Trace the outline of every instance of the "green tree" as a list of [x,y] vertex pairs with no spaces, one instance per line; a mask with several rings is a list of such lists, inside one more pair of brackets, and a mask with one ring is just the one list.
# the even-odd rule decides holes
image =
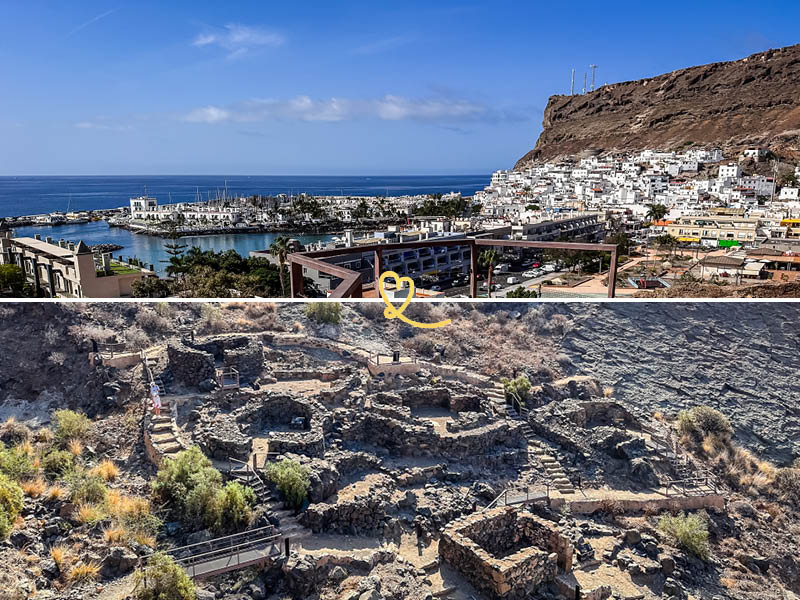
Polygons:
[[506,298],[538,298],[538,293],[534,290],[529,290],[522,287],[518,287],[511,291],[506,294]]
[[[212,465],[210,461],[196,446],[178,453],[175,458],[168,458],[163,461],[151,486],[154,498],[159,505],[166,505],[173,516],[179,519],[186,519],[188,509],[187,505],[190,501],[195,503],[201,494],[199,490],[192,499],[189,498],[195,488],[204,486],[209,481],[216,483],[217,487],[221,485],[221,475]],[[215,495],[209,494],[209,498]]]
[[166,260],[160,261],[168,264],[165,270],[171,277],[185,272],[185,267],[182,260],[185,251],[188,245],[178,241],[181,236],[179,229],[180,224],[178,220],[168,219],[159,223],[159,228],[164,236],[168,241],[163,244],[166,254],[170,257]]
[[75,439],[83,441],[87,438],[91,425],[91,421],[84,414],[67,409],[61,409],[53,412],[51,416],[51,420],[55,426],[55,436],[56,440],[63,444],[70,440]]
[[147,564],[144,568],[136,572],[134,576],[136,583],[135,587],[137,600],[194,600],[196,595],[193,582],[187,575],[183,568],[176,564],[172,558],[162,552],[156,552],[148,558]]
[[0,472],[0,539],[5,539],[9,534],[12,528],[14,522],[22,510],[24,501],[23,492],[19,485],[4,474]]
[[678,515],[664,515],[659,521],[659,529],[668,535],[684,549],[696,556],[704,560],[708,558],[709,552],[707,519],[699,514],[686,515],[682,513]]
[[491,298],[492,279],[494,267],[500,255],[494,248],[483,251],[479,257],[479,264],[487,267],[487,283],[488,297]]
[[275,483],[279,491],[283,494],[287,504],[295,509],[299,509],[305,502],[310,485],[310,478],[309,469],[305,466],[293,460],[284,458],[279,462],[268,465],[266,472],[267,478],[274,483]]
[[659,221],[663,219],[669,211],[666,206],[662,204],[653,203],[648,205],[648,210],[645,216],[652,222]]
[[280,271],[279,270],[282,298],[287,296],[285,280],[285,265],[289,250],[288,246],[289,238],[285,236],[280,236],[272,242],[269,249],[270,254],[278,259]]
[[677,238],[668,234],[664,234],[655,239],[655,246],[662,250],[669,250],[670,254],[672,254],[677,246],[679,242]]
[[337,302],[314,302],[306,305],[305,313],[308,318],[321,323],[334,324],[340,323],[341,319],[341,304]]
[[142,298],[164,298],[172,295],[172,289],[168,281],[157,277],[145,277],[131,283],[131,288],[133,297]]
[[7,290],[16,295],[20,295],[24,290],[26,282],[25,276],[23,271],[18,265],[12,264],[4,264],[0,266],[0,292]]

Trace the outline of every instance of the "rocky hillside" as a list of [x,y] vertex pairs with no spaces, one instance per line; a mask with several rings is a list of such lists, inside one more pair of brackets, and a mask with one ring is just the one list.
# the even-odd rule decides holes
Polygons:
[[670,303],[571,304],[567,309],[574,324],[563,341],[563,349],[571,358],[577,373],[596,376],[602,383],[614,387],[616,396],[630,406],[651,412],[660,411],[674,415],[678,410],[702,404],[717,408],[730,418],[738,441],[764,456],[785,463],[800,455],[800,406],[797,400],[796,374],[800,368],[800,357],[795,325],[800,317],[800,306],[789,303]]
[[591,149],[605,151],[653,148],[676,149],[690,144],[715,145],[732,152],[746,145],[767,145],[779,154],[796,157],[800,152],[800,45],[759,53],[737,61],[716,63],[683,69],[651,78],[608,85],[588,94],[571,96],[557,95],[550,98],[544,113],[543,130],[534,148],[517,162],[515,169],[524,168],[533,161],[575,154]]

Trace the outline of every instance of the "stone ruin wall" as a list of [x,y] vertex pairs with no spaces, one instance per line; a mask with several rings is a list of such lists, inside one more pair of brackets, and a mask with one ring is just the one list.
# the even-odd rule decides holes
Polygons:
[[322,532],[355,535],[366,533],[382,532],[389,518],[387,512],[398,507],[391,501],[395,486],[393,481],[387,474],[368,475],[369,484],[368,488],[354,497],[330,503],[321,502],[309,505],[300,518],[301,523],[316,533]]
[[170,342],[167,346],[168,363],[170,371],[177,382],[187,386],[196,386],[209,379],[214,379],[216,374],[214,356],[207,352],[190,347],[180,342]]
[[[520,512],[508,506],[484,512],[478,512],[456,520],[448,526],[441,536],[439,544],[439,555],[473,584],[493,598],[505,600],[515,600],[525,598],[541,584],[556,579],[559,567],[566,571],[571,570],[572,545],[567,538],[554,529],[554,525],[528,512]],[[509,550],[513,553],[504,556]]]
[[256,377],[264,370],[264,361],[263,346],[260,342],[250,339],[246,345],[230,348],[225,348],[223,356],[223,362],[225,367],[234,367],[238,370],[241,377],[249,378]]

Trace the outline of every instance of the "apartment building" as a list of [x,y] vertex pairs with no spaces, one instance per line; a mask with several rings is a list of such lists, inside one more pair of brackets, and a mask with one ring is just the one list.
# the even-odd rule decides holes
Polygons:
[[41,295],[48,297],[85,298],[108,298],[131,297],[131,284],[147,276],[155,276],[152,266],[148,269],[141,265],[113,261],[110,254],[95,254],[83,241],[76,244],[62,240],[56,243],[50,238],[41,241],[40,236],[12,238],[10,231],[0,232],[0,264],[17,264],[24,272],[27,279]]
[[672,223],[666,226],[667,233],[682,242],[697,243],[707,246],[729,247],[743,245],[752,245],[756,239],[756,232],[759,225],[759,219],[751,217],[716,215],[701,215],[699,216],[681,216]]

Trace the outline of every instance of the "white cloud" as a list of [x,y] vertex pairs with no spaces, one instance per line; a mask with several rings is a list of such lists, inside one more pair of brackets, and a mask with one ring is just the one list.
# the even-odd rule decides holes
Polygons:
[[111,131],[124,131],[133,129],[133,126],[125,124],[121,124],[110,122],[105,117],[101,117],[93,121],[83,121],[75,123],[73,127],[80,129],[104,130]]
[[309,121],[325,121],[332,122],[362,119],[376,119],[390,121],[412,120],[426,122],[451,122],[521,120],[515,115],[492,109],[484,105],[466,100],[443,98],[413,99],[390,95],[375,99],[358,100],[343,98],[315,100],[307,96],[301,95],[287,100],[267,99],[255,99],[227,107],[209,106],[194,109],[182,117],[185,121],[210,123],[233,122],[255,122],[275,119]]
[[234,23],[225,25],[224,27],[198,34],[191,44],[196,47],[217,46],[228,51],[228,58],[235,58],[246,53],[252,48],[262,46],[270,46],[275,47],[283,45],[285,41],[284,36],[278,33],[254,27]]
[[185,116],[185,120],[192,122],[197,122],[214,123],[227,120],[231,117],[229,111],[212,106],[208,106],[193,110]]

